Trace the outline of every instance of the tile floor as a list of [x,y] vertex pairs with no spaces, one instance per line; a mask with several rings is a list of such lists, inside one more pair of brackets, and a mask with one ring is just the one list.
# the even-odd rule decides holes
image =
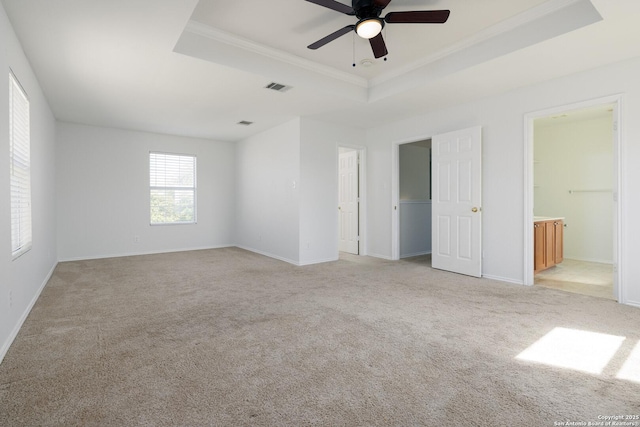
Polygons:
[[536,274],[534,278],[534,284],[545,287],[576,293],[610,299],[615,299],[613,285],[613,266],[609,264],[598,263],[565,259],[562,263]]
[[[615,300],[613,285],[613,265],[607,264],[565,259],[562,263],[535,275],[534,280],[534,285],[580,294]],[[403,258],[402,261],[406,262],[423,264],[431,266],[431,254],[413,257]],[[359,256],[341,253],[341,257],[352,257],[357,260]]]

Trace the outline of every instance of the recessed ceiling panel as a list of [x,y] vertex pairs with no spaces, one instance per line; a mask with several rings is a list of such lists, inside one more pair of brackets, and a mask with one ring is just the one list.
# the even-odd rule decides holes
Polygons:
[[[383,31],[389,54],[386,62],[381,58],[362,66],[363,60],[374,59],[369,42],[352,32],[345,35],[316,50],[307,49],[308,45],[347,25],[356,23],[358,19],[303,0],[246,0],[240,1],[218,0],[200,0],[192,16],[191,20],[248,40],[339,70],[370,79],[398,68],[402,68],[421,58],[425,57],[467,38],[478,32],[541,4],[547,0],[482,0],[470,1],[436,0],[393,0],[382,13],[410,10],[433,10],[446,9],[451,10],[450,19],[444,24],[387,24]],[[341,0],[342,3],[350,5],[349,1]]]
[[[488,0],[466,3],[464,9],[451,0],[393,1],[381,14],[405,10],[451,10],[451,16],[445,24],[388,24],[383,33],[390,55],[373,60],[370,43],[351,32],[311,51],[301,39],[317,32],[312,38],[314,42],[339,28],[352,24],[358,18],[303,0],[286,0],[229,2],[220,0],[200,0],[174,51],[216,63],[273,78],[290,79],[289,84],[303,85],[369,103],[418,87],[428,80],[434,80],[594,23],[602,19],[589,0],[526,0],[515,2],[503,0]],[[437,35],[425,36],[434,30]]]

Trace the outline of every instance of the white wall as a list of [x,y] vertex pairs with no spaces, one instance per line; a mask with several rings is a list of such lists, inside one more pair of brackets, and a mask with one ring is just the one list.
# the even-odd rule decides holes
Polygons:
[[236,148],[236,243],[240,247],[295,264],[299,264],[300,218],[300,119],[298,118],[277,127],[253,136],[237,143]]
[[365,131],[304,118],[297,118],[282,125],[241,141],[237,145],[236,179],[238,196],[236,207],[237,224],[236,231],[237,246],[298,265],[304,265],[336,260],[338,256],[338,145],[356,146],[364,144]]
[[[0,192],[0,361],[2,360],[21,325],[55,267],[57,258],[56,247],[55,170],[56,166],[55,143],[55,121],[44,95],[1,5],[0,6],[0,92]],[[9,177],[9,79],[8,70],[12,69],[27,93],[30,101],[31,167],[33,244],[31,251],[12,261],[11,248]]]
[[630,237],[640,235],[640,222],[632,220],[640,208],[640,193],[638,189],[640,169],[634,166],[640,163],[640,121],[634,119],[640,115],[640,58],[626,61],[523,88],[489,98],[370,129],[367,135],[369,162],[368,176],[369,200],[368,218],[369,252],[387,258],[391,256],[391,166],[392,146],[394,142],[423,139],[442,133],[478,125],[483,126],[483,243],[484,247],[483,272],[485,276],[520,283],[524,283],[524,211],[524,114],[619,93],[624,93],[622,113],[623,174],[621,200],[623,222],[621,263],[623,283],[623,301],[640,306],[640,264],[634,261],[640,257],[640,239]]
[[[234,174],[234,147],[232,143],[64,123],[57,123],[57,138],[58,249],[60,260],[83,259],[208,248],[233,245],[234,241],[234,209],[235,201]],[[189,154],[197,155],[197,224],[156,226],[149,226],[149,151]],[[137,235],[139,242],[133,240]]]
[[[535,140],[534,147],[534,215],[539,216],[559,216],[565,218],[564,243],[564,258],[596,262],[611,263],[613,259],[613,199],[611,191],[593,192],[593,190],[613,190],[613,120],[612,113],[608,113],[606,117],[584,120],[574,120],[566,122],[562,119],[557,119],[554,125],[536,125],[534,129]],[[569,190],[587,190],[570,194]]]
[[301,139],[300,162],[301,171],[300,212],[300,264],[310,264],[338,259],[338,158],[339,146],[363,146],[365,135],[364,131],[303,118],[301,122]]

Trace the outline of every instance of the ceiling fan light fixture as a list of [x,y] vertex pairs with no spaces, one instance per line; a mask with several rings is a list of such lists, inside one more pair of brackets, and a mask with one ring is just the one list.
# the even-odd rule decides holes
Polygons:
[[378,35],[381,31],[383,27],[382,21],[378,18],[368,18],[364,19],[357,23],[356,27],[356,31],[359,36],[365,39],[370,39]]

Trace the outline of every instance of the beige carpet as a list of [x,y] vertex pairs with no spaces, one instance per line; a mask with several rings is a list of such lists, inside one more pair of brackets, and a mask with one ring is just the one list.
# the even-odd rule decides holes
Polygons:
[[[235,248],[66,263],[61,263],[0,367],[0,426],[86,425],[91,426],[151,425],[156,426],[328,425],[335,426],[553,426],[555,422],[595,422],[601,416],[640,414],[640,384],[629,361],[640,338],[640,310],[605,300],[536,287],[531,288],[440,272],[414,260],[393,262],[360,257],[344,257],[341,261],[300,268]],[[590,342],[591,348],[585,355],[599,354],[612,340],[619,343],[597,373],[527,360],[517,356],[556,329],[613,339]]]

